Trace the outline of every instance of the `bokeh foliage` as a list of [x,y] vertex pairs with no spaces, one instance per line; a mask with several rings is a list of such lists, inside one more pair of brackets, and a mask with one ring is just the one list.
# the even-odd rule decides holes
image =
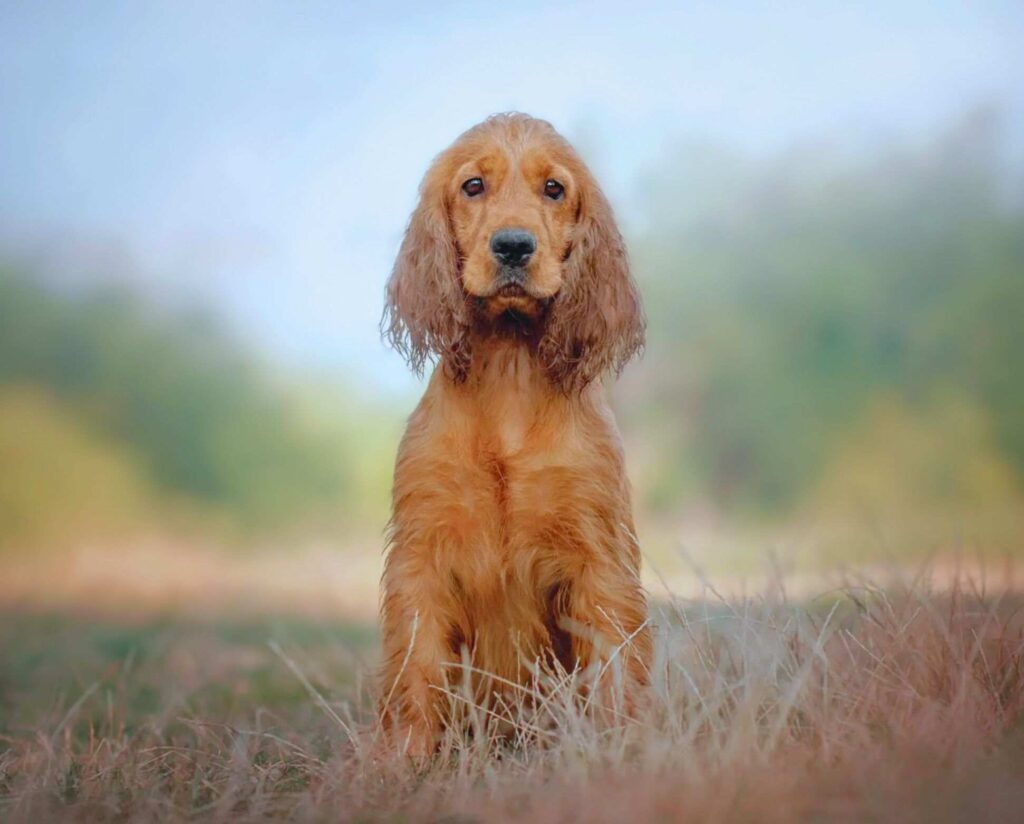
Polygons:
[[[12,441],[5,453],[6,475],[24,498],[30,474],[66,475],[79,463],[96,468],[103,448],[119,454],[109,467],[74,486],[78,489],[105,483],[116,462],[118,477],[137,476],[154,496],[202,507],[207,517],[250,530],[276,529],[309,518],[359,511],[385,494],[389,469],[387,446],[392,437],[386,418],[354,414],[339,393],[328,394],[276,376],[212,320],[196,313],[160,313],[123,290],[103,289],[76,295],[62,295],[12,271],[0,274],[0,391],[6,440]],[[71,482],[39,486],[38,507],[51,507],[48,496]],[[68,459],[63,463],[49,459],[49,442],[64,442]],[[45,426],[50,434],[27,440],[14,433]],[[5,532],[12,528],[14,504],[10,503]],[[376,469],[365,459],[369,451],[384,468]]]
[[[817,145],[796,148],[777,158],[754,160],[705,146],[682,146],[671,153],[644,182],[644,199],[651,206],[632,246],[650,317],[649,350],[621,403],[631,430],[650,428],[658,445],[649,474],[651,501],[669,508],[681,496],[702,496],[728,511],[775,515],[789,513],[816,490],[833,460],[848,460],[848,441],[861,434],[878,398],[895,398],[924,429],[940,417],[933,404],[968,410],[986,435],[977,438],[994,462],[1007,462],[1018,479],[1024,470],[1024,216],[1019,175],[1009,175],[997,117],[981,111],[958,123],[932,143],[852,155]],[[932,483],[910,471],[906,484]]]
[[[832,508],[856,519],[859,505],[909,520],[929,511],[991,510],[996,521],[1011,510],[1010,533],[1024,507],[1024,200],[1019,172],[1007,160],[998,117],[979,111],[929,142],[849,152],[822,145],[799,146],[774,157],[752,158],[709,145],[677,144],[639,182],[640,221],[631,220],[630,248],[649,314],[648,351],[614,389],[642,514],[676,514],[694,506],[737,520],[778,521]],[[229,522],[253,534],[306,525],[346,534],[358,527],[378,533],[386,519],[387,489],[402,418],[415,400],[378,404],[367,394],[275,372],[207,315],[161,310],[115,287],[76,292],[45,287],[28,273],[0,270],[0,444],[6,477],[0,486],[0,535],[50,536],[52,521],[93,528],[85,513],[109,512],[109,523],[131,523],[130,513],[157,520],[168,504],[200,511],[204,522]]]

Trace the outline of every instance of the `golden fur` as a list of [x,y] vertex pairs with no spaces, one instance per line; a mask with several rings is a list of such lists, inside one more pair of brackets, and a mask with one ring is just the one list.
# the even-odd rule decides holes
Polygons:
[[[571,146],[546,122],[515,114],[494,116],[463,134],[428,170],[390,280],[383,326],[385,335],[418,372],[431,360],[440,361],[402,439],[396,465],[387,558],[382,584],[383,671],[381,721],[417,756],[432,751],[445,720],[442,705],[447,666],[468,655],[474,667],[510,681],[525,681],[534,662],[584,668],[598,664],[630,638],[621,654],[631,694],[646,683],[650,644],[621,440],[599,378],[618,369],[643,346],[643,314],[622,241],[607,200]],[[522,288],[497,290],[497,266],[489,245],[494,232],[508,226],[529,230],[537,239]],[[483,180],[483,195],[468,197],[461,184],[472,177]],[[545,196],[546,181],[554,179],[565,187],[559,200]],[[501,687],[498,680],[479,683],[484,700]]]

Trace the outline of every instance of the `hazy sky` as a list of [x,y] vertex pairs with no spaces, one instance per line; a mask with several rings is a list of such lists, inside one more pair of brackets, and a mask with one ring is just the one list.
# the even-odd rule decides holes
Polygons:
[[207,301],[280,360],[317,368],[356,370],[365,381],[398,388],[409,386],[400,360],[380,345],[377,332],[383,286],[425,165],[458,133],[491,112],[518,109],[547,118],[583,147],[627,223],[640,195],[630,187],[637,170],[652,168],[664,145],[682,136],[701,136],[761,154],[810,136],[869,141],[881,136],[927,134],[978,101],[1004,101],[1017,118],[1024,93],[1024,7],[1020,2],[736,3],[448,3],[0,2],[0,236],[8,246],[38,254],[70,279],[103,270],[139,278],[161,298]]

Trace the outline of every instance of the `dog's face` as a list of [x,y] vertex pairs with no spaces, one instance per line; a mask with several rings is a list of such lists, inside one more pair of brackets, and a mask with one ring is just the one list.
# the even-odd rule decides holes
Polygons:
[[452,232],[462,259],[461,280],[467,295],[478,299],[477,308],[492,316],[511,310],[528,317],[536,316],[559,291],[563,281],[563,267],[572,242],[579,205],[577,183],[571,169],[572,162],[557,143],[540,132],[515,141],[469,140],[455,151],[449,163],[448,199]]
[[469,130],[437,158],[422,182],[420,200],[412,216],[388,286],[383,328],[385,335],[418,372],[430,357],[439,357],[453,378],[463,380],[472,365],[473,340],[502,327],[493,321],[512,316],[517,329],[527,328],[540,363],[552,382],[567,391],[581,388],[606,371],[619,369],[643,344],[644,322],[638,294],[630,274],[623,243],[606,198],[571,146],[546,122],[523,115],[497,115]]

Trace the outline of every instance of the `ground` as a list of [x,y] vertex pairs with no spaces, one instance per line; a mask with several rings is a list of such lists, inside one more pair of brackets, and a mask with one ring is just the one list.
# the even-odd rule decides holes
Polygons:
[[434,762],[419,765],[382,750],[368,723],[377,646],[373,622],[269,613],[256,608],[195,615],[167,607],[162,614],[9,605],[0,618],[0,816],[9,821],[78,820],[320,820],[485,821],[640,820],[785,821],[796,820],[1003,821],[1024,810],[1024,599],[1012,592],[987,588],[975,577],[932,584],[926,574],[880,587],[858,579],[794,604],[780,585],[744,599],[721,600],[710,590],[701,598],[657,600],[653,614],[658,642],[650,704],[635,719],[609,723],[581,702],[571,677],[531,685],[541,699],[505,710],[515,727],[512,737],[494,735],[486,712],[470,710],[466,730],[450,734]]

